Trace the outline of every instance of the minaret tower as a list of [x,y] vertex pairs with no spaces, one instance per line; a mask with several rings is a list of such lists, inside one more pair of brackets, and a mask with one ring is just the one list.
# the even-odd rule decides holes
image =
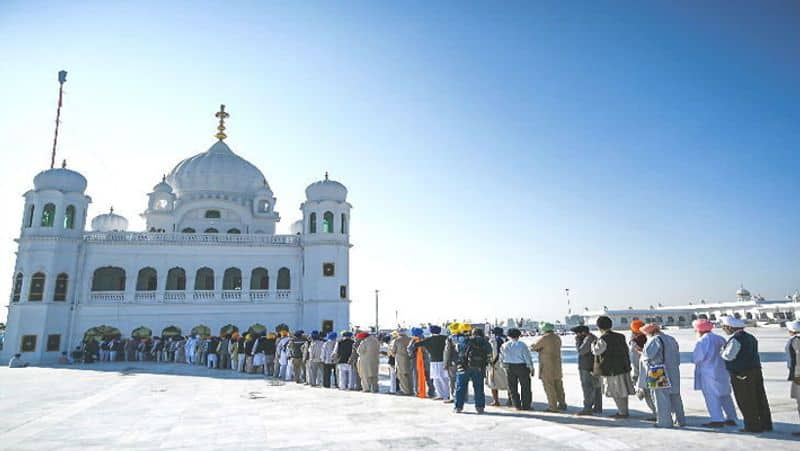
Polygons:
[[[8,322],[2,355],[4,361],[16,353],[22,353],[24,360],[32,362],[56,360],[62,351],[66,351],[69,318],[74,298],[78,261],[90,198],[85,195],[87,180],[77,172],[67,168],[65,160],[59,168],[53,168],[42,171],[34,177],[34,188],[24,194],[24,203],[15,269],[12,275],[12,291],[9,301]],[[63,85],[65,72],[59,73],[59,82]]]
[[350,211],[352,207],[347,201],[347,189],[343,184],[329,179],[327,172],[324,179],[308,186],[306,190],[307,199],[301,206],[303,217],[302,235],[304,251],[304,264],[302,296],[304,301],[302,323],[305,328],[323,330],[337,330],[349,327],[349,309],[350,297],[349,274],[350,225]]

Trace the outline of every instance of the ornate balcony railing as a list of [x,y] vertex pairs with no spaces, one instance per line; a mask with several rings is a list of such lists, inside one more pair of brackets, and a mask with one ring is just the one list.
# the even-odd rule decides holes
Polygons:
[[137,291],[126,297],[126,291],[96,291],[90,293],[88,301],[92,304],[139,303],[145,304],[160,303],[175,303],[194,304],[223,303],[272,302],[283,302],[295,300],[296,293],[290,290],[253,290],[249,291],[235,290],[191,290],[187,291],[181,290],[167,290],[162,292],[156,291]]
[[94,291],[90,293],[90,301],[107,302],[123,302],[125,298],[125,291]]
[[134,301],[147,302],[152,302],[156,300],[156,291],[137,291],[134,296]]
[[242,292],[239,290],[223,290],[221,294],[223,300],[238,300],[242,299]]
[[162,245],[166,243],[187,244],[192,244],[266,246],[298,246],[300,242],[300,237],[296,235],[241,234],[209,233],[185,233],[171,232],[167,233],[147,232],[88,232],[83,235],[83,239],[88,242],[95,242],[109,244],[151,244]]
[[186,298],[186,291],[180,290],[168,290],[164,292],[164,299],[166,302],[173,301],[184,301]]
[[193,299],[198,300],[203,300],[214,299],[215,297],[215,292],[212,290],[195,290],[193,293]]

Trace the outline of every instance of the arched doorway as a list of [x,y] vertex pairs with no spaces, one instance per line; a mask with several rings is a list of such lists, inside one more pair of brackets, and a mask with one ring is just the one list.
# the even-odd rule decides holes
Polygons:
[[255,323],[249,327],[247,333],[259,334],[267,332],[266,331],[266,327],[263,325],[259,323]]
[[181,336],[182,335],[182,331],[179,327],[172,325],[163,329],[161,334],[162,338],[171,337]]
[[101,325],[99,326],[93,327],[87,330],[84,335],[83,341],[86,342],[90,340],[101,341],[105,339],[113,338],[117,338],[121,336],[120,330],[115,327],[106,325]]
[[133,330],[131,334],[132,338],[143,339],[148,339],[152,337],[152,330],[146,327],[142,326],[140,326]]
[[211,336],[211,328],[205,325],[199,325],[194,327],[191,330],[191,335],[198,335],[202,337]]
[[236,326],[231,324],[227,324],[221,328],[219,332],[220,336],[228,336],[232,335],[237,332],[239,332],[239,328]]

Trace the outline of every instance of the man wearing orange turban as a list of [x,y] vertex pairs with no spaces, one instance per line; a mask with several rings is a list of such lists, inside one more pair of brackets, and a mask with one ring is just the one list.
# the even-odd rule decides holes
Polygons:
[[[640,329],[646,324],[642,320],[636,319],[631,322],[630,326],[632,334],[628,342],[629,347],[630,359],[633,368],[632,381],[635,387],[641,375],[646,374],[646,369],[641,361],[641,355],[648,338]],[[655,421],[656,411],[655,405],[652,396],[652,394],[648,388],[643,388],[637,391],[637,396],[640,400],[644,399],[648,407],[654,416],[647,419],[649,421]]]

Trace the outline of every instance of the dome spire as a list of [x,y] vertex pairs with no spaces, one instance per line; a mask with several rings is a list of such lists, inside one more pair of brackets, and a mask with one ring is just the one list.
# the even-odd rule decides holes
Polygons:
[[227,136],[224,132],[226,128],[224,124],[225,120],[229,115],[225,110],[225,105],[221,103],[220,110],[214,115],[219,119],[219,123],[217,127],[218,133],[214,136],[221,141],[225,139]]

